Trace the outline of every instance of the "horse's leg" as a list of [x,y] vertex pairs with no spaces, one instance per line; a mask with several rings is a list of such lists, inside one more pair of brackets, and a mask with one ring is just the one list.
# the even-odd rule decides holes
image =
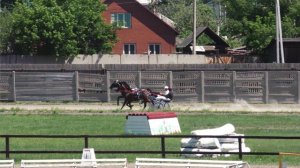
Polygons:
[[131,101],[128,101],[127,105],[131,110],[133,106],[132,104],[131,106]]
[[120,98],[124,98],[124,96],[120,95],[122,96],[118,96],[117,99],[117,105],[119,105],[119,102]]
[[131,110],[133,106],[132,104],[131,106],[131,103],[134,99],[134,95],[130,94],[128,94],[125,99],[127,100],[127,104],[126,104]]
[[130,110],[132,110],[133,105],[129,104]]
[[143,111],[145,109],[147,105],[147,101],[144,100],[143,103],[144,101],[144,106]]
[[144,106],[143,110],[146,108],[148,100],[147,99],[146,95],[144,94],[140,97],[141,99],[140,100],[142,104],[143,102]]
[[125,105],[126,103],[127,105],[128,100],[125,99],[121,108],[121,111]]

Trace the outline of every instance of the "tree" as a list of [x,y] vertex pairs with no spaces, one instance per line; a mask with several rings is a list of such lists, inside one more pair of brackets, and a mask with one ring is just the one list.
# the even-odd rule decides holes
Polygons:
[[[246,45],[247,47],[260,54],[265,47],[269,44],[271,40],[275,38],[276,34],[275,5],[275,0],[251,0],[253,1],[245,0],[223,0],[222,2],[225,7],[226,5],[227,14],[227,18],[225,26],[223,28],[223,34],[227,34],[227,35],[231,41],[237,40],[241,43],[238,45]],[[296,0],[281,0],[280,3],[281,9],[282,23],[283,37],[288,38],[294,37],[298,37],[300,34],[299,28],[300,24],[300,19],[299,15],[300,9],[300,1]]]
[[12,26],[12,20],[11,11],[10,13],[7,9],[3,9],[1,13],[0,11],[0,53],[8,53],[9,51],[9,40],[10,34],[12,30],[11,28]]
[[[166,1],[162,1],[162,3],[158,4],[157,10],[164,15],[168,17],[173,20],[176,24],[176,28],[179,32],[181,37],[183,38],[189,35],[193,30],[193,0],[188,0],[184,1],[180,0],[164,0]],[[197,3],[197,27],[202,26],[209,26],[213,29],[217,28],[216,27],[216,23],[213,11],[209,6],[205,4],[198,0]]]
[[[276,33],[275,4],[275,0],[219,0],[197,0],[198,7],[197,8],[197,26],[209,26],[214,30],[216,30],[216,24],[223,20],[218,17],[218,10],[212,5],[210,9],[207,4],[221,4],[224,10],[226,6],[226,18],[225,22],[222,22],[221,35],[229,37],[227,41],[231,47],[246,46],[261,55],[263,49],[269,44],[271,40],[275,38]],[[158,6],[158,11],[175,21],[177,24],[177,29],[180,33],[180,37],[185,37],[192,32],[193,18],[192,16],[193,12],[192,8],[193,0],[187,0],[183,1],[177,0],[165,0],[163,1],[159,1]],[[283,37],[287,38],[298,37],[300,36],[300,0],[280,0],[282,23]]]
[[114,44],[116,40],[115,30],[111,25],[105,24],[102,18],[101,13],[105,10],[105,6],[98,0],[18,0],[16,3],[12,13],[12,18],[13,22],[12,27],[14,31],[10,36],[15,38],[11,41],[14,53],[21,54],[44,55],[53,55],[66,58],[75,56],[78,54],[92,54],[100,52],[109,52]]
[[[0,8],[11,10],[12,8],[13,10],[13,6],[15,2],[15,0],[0,0]],[[0,10],[1,12],[1,9]]]
[[268,15],[263,17],[257,16],[256,20],[252,21],[245,21],[247,30],[246,28],[245,33],[246,31],[247,35],[245,39],[245,44],[250,48],[255,49],[255,51],[259,52],[263,50],[270,42],[274,37],[275,30],[275,26],[269,26],[275,23],[275,16],[274,14],[270,12]]

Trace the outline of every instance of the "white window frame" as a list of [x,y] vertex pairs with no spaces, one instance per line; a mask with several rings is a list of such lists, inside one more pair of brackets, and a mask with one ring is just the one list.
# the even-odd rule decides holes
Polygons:
[[111,13],[111,24],[116,24],[117,27],[124,28],[131,28],[132,23],[131,22],[131,14],[129,13]]
[[[136,44],[134,43],[124,43],[123,48],[123,54],[129,54],[129,55],[132,54],[136,54]],[[127,47],[128,49],[128,53],[126,53],[126,49],[125,51],[126,46],[129,46]],[[130,51],[132,51],[131,48],[132,46],[133,48],[133,53]]]
[[[148,46],[148,50],[149,54],[161,54],[161,44],[157,43],[150,43]],[[153,46],[154,51],[151,51],[151,46]],[[160,53],[156,53],[157,49],[157,47],[159,47],[158,52]]]

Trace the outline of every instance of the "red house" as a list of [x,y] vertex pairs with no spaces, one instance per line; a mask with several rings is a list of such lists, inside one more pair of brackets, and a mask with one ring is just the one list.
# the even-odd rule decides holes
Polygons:
[[115,24],[120,28],[117,31],[118,41],[112,50],[112,54],[143,54],[147,53],[154,54],[170,54],[176,52],[176,37],[178,34],[178,32],[145,7],[135,0],[105,0],[104,2],[107,6],[106,10],[103,14],[104,18],[107,23]]

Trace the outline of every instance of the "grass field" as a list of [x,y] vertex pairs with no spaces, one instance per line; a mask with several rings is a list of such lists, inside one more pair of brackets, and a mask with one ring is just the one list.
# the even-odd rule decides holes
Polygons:
[[[1,115],[0,120],[0,131],[2,135],[6,134],[45,135],[124,135],[125,115],[61,115],[54,111],[49,115],[19,115],[18,110],[10,115]],[[219,127],[227,123],[233,124],[236,128],[236,132],[251,136],[300,136],[300,114],[294,113],[260,113],[238,112],[201,112],[190,114],[184,114],[179,111],[179,121],[181,128],[183,134],[190,134],[191,130]],[[83,147],[83,139],[12,139],[10,142],[11,150],[81,150]],[[160,141],[152,139],[90,139],[89,146],[99,150],[160,150]],[[255,152],[299,152],[300,146],[299,140],[258,140],[248,139],[245,144]],[[25,159],[56,158],[80,158],[80,154],[67,154],[62,155],[58,154],[12,154],[11,157],[16,160]],[[252,164],[277,164],[277,156],[244,156],[243,160],[245,160]],[[96,158],[107,157],[127,157],[131,162],[137,157],[160,157],[160,155],[142,155],[138,154],[132,155],[126,155],[98,154]],[[166,146],[167,150],[179,150],[180,146],[180,139],[175,138],[166,141]],[[0,150],[5,150],[4,139],[0,139]],[[237,155],[226,159],[238,159]],[[167,155],[167,157],[178,157],[175,155]],[[4,159],[5,155],[3,153],[0,158]],[[291,161],[296,163],[298,158]]]

